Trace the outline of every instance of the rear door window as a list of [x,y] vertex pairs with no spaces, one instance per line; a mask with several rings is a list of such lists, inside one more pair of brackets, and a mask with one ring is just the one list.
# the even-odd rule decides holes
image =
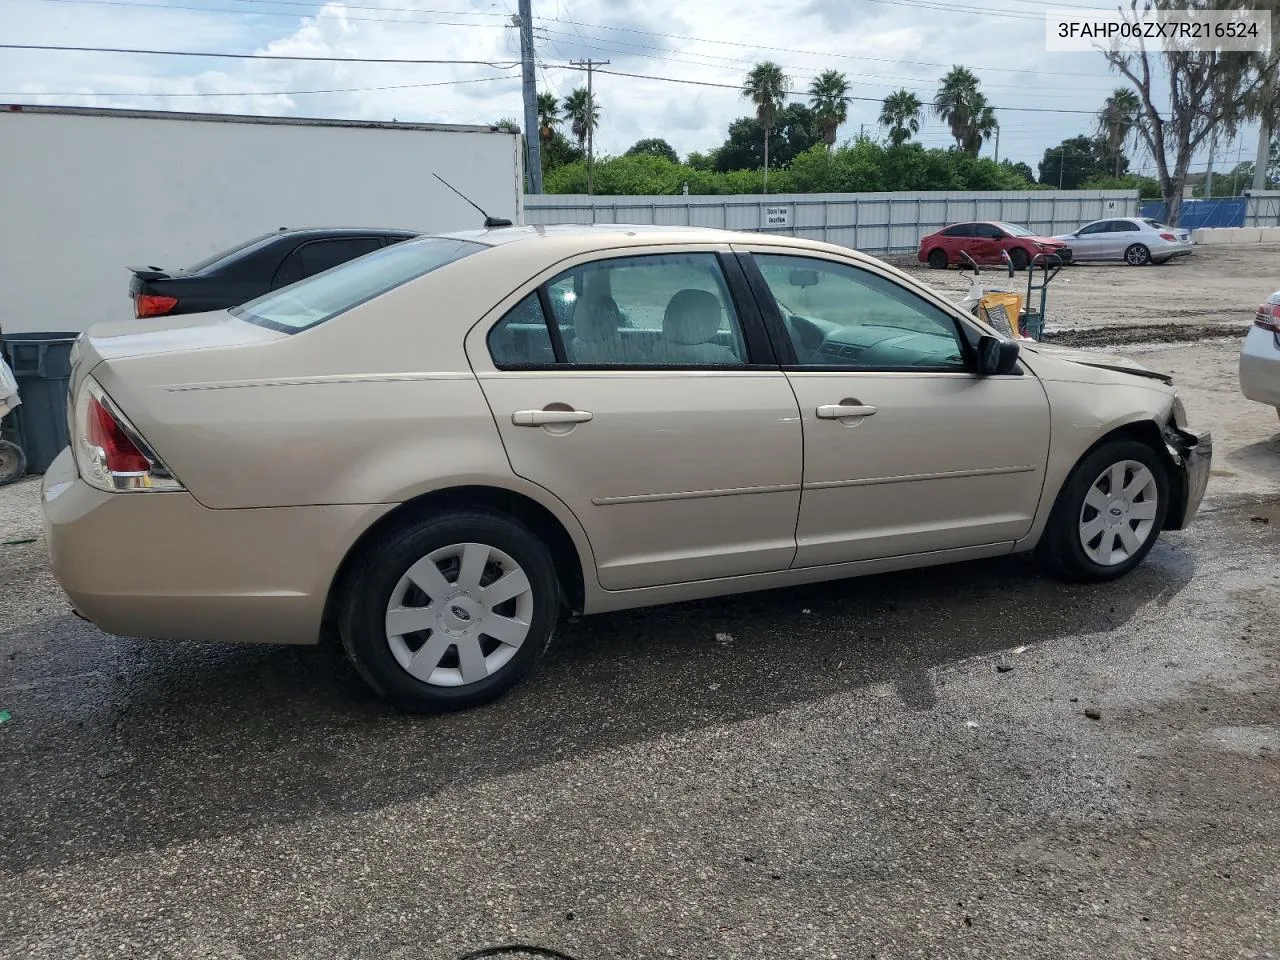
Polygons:
[[300,249],[303,276],[312,276],[338,265],[373,252],[381,247],[381,239],[374,237],[345,237],[312,241],[303,245]]

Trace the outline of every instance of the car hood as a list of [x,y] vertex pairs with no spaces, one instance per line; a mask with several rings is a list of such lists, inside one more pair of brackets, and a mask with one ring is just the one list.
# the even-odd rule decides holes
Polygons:
[[[1029,343],[1024,341],[1020,343],[1022,353],[1030,355],[1033,368],[1037,374],[1046,379],[1053,374],[1077,375],[1074,379],[1084,376],[1091,380],[1097,378],[1078,368],[1119,373],[1170,386],[1173,382],[1171,377],[1153,370],[1127,357],[1106,354],[1077,348],[1063,347],[1037,342]],[[1036,359],[1044,358],[1050,362],[1043,371]]]

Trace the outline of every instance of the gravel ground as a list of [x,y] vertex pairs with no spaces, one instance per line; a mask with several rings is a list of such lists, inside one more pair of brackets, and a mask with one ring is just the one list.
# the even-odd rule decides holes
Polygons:
[[[445,960],[490,944],[518,941],[555,947],[580,960],[663,957],[1006,958],[1280,957],[1280,670],[1275,619],[1280,599],[1280,423],[1273,412],[1243,400],[1235,387],[1235,340],[1143,344],[1124,351],[1176,376],[1193,420],[1214,429],[1216,464],[1203,511],[1191,530],[1165,536],[1142,568],[1112,586],[1063,587],[1017,558],[605,616],[566,625],[537,674],[499,705],[445,718],[401,717],[384,708],[328,649],[167,644],[107,637],[71,616],[47,569],[34,480],[0,489],[0,707],[13,715],[1,728],[0,958],[357,958]],[[1210,295],[1216,260],[1200,257],[1164,268],[1072,268],[1061,329],[1094,291],[1128,303],[1089,315],[1114,330],[1125,312],[1151,320],[1148,297],[1204,308],[1171,323],[1222,329],[1242,325],[1280,278],[1245,281],[1247,263]]]

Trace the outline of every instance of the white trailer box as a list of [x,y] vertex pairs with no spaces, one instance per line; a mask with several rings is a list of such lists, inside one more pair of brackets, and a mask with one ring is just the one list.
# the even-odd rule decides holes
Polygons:
[[79,332],[98,322],[132,318],[127,264],[187,265],[253,237],[285,227],[380,227],[443,231],[482,226],[483,217],[431,175],[437,173],[491,215],[521,223],[523,216],[522,146],[519,135],[484,126],[362,122],[102,109],[0,105],[0,181],[6,186],[0,210],[0,336],[39,332]]

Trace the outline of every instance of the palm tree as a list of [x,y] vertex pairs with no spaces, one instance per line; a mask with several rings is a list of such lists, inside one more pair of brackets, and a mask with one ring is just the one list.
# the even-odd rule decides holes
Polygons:
[[558,99],[554,94],[547,92],[537,94],[537,109],[540,139],[544,142],[549,142],[554,135],[558,126],[562,119],[560,112]]
[[758,63],[746,76],[741,91],[742,96],[755,104],[757,118],[764,128],[764,192],[767,192],[769,147],[769,138],[779,110],[786,98],[790,81],[778,64],[770,61]]
[[848,115],[849,93],[849,84],[846,75],[836,70],[827,70],[814,79],[809,89],[810,103],[828,149],[834,147],[838,126],[845,122]]
[[963,149],[973,118],[974,97],[978,95],[978,79],[973,73],[961,66],[956,66],[943,77],[934,99],[934,109],[938,117],[947,122],[958,149]]
[[983,143],[991,139],[998,128],[998,124],[992,107],[988,105],[984,94],[976,92],[970,102],[971,117],[962,146],[963,150],[973,156],[977,157]]
[[888,128],[890,141],[893,146],[900,146],[920,130],[922,104],[918,97],[913,93],[903,88],[891,94],[884,99],[879,120],[879,124]]
[[593,132],[598,127],[600,112],[598,106],[585,87],[578,87],[573,90],[563,103],[565,118],[570,121],[572,133],[578,142],[579,148],[584,148],[589,131]]
[[1107,151],[1115,157],[1115,176],[1120,177],[1124,147],[1136,131],[1141,102],[1136,92],[1126,88],[1116,88],[1104,102],[1098,116],[1098,133]]

